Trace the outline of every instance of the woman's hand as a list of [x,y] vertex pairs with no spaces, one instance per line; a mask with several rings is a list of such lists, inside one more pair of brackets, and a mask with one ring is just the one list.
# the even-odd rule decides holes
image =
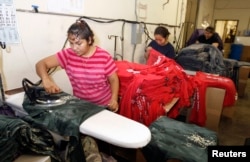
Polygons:
[[148,60],[150,51],[152,48],[153,47],[147,47],[145,51],[144,58],[145,56],[146,62]]
[[45,79],[43,79],[42,82],[44,88],[46,92],[50,94],[54,93],[58,93],[61,92],[61,89],[49,78]]
[[109,109],[114,112],[117,112],[119,107],[118,102],[118,98],[119,84],[119,80],[116,72],[114,73],[108,77],[109,82],[111,87],[111,99],[108,105]]
[[115,100],[111,100],[109,104],[108,105],[108,109],[114,112],[117,112],[119,110],[119,106],[117,101]]

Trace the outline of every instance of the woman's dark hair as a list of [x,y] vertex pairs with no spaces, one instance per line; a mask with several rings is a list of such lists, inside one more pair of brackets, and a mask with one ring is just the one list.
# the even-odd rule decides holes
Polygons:
[[167,38],[168,37],[170,33],[167,28],[163,27],[164,26],[160,26],[156,28],[154,32],[154,35],[158,34],[156,35],[161,35],[162,37]]
[[77,22],[76,22],[70,26],[67,32],[68,35],[74,35],[79,38],[82,39],[84,39],[88,41],[89,42],[90,40],[90,44],[91,46],[94,42],[94,35],[93,31],[92,31],[87,23],[83,20],[77,20]]
[[204,30],[206,31],[213,34],[215,31],[214,27],[210,26],[209,26]]

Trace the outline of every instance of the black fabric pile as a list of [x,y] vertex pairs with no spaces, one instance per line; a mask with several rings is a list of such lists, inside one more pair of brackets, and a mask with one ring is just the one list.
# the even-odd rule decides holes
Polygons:
[[24,98],[23,105],[23,109],[34,119],[33,122],[34,122],[47,128],[47,129],[59,134],[63,136],[73,136],[77,137],[79,134],[79,127],[81,123],[89,117],[105,109],[104,107],[82,100],[66,93],[62,92],[62,93],[55,94],[62,100],[66,102],[64,103],[59,105],[53,106],[48,106],[40,104],[32,104],[26,95]]
[[[221,51],[219,50],[215,47],[209,44],[205,44],[199,43],[201,44],[193,44],[184,48],[180,50],[175,59],[177,63],[181,65],[185,70],[198,71],[206,72],[209,73],[218,74],[221,76],[228,76],[228,67],[225,65],[223,56]],[[231,69],[231,64],[230,67]]]
[[53,138],[53,137],[47,130],[40,127],[31,126],[29,123],[21,119],[13,117],[2,115],[0,115],[0,148],[1,152],[0,153],[0,157],[1,161],[7,162],[11,162],[15,160],[19,155],[27,153],[35,153],[43,155],[47,155],[51,156],[51,158],[57,161],[62,161],[59,154],[58,150],[55,149],[55,144]]
[[184,162],[207,162],[208,155],[207,154],[207,147],[217,145],[218,141],[217,140],[217,133],[209,130],[203,127],[198,126],[193,124],[189,124],[179,121],[164,116],[159,118],[149,126],[152,136],[150,143],[143,148],[142,147],[142,151],[147,161],[148,162],[161,162],[165,161],[169,159],[178,159]]
[[70,162],[80,162],[78,161],[84,162],[85,158],[83,154],[81,140],[80,141],[81,135],[79,131],[79,127],[84,120],[93,115],[103,110],[104,107],[82,100],[66,93],[63,92],[56,95],[61,98],[60,99],[65,101],[65,103],[55,106],[47,107],[43,105],[34,104],[29,100],[27,96],[24,97],[23,106],[24,110],[30,115],[33,123],[41,126],[61,136],[68,137],[69,141],[67,148],[66,159],[70,159]]
[[235,83],[237,82],[238,78],[237,74],[236,73],[237,69],[238,71],[239,65],[239,61],[232,59],[228,58],[224,58],[223,61],[227,70],[226,72],[226,76],[225,77],[231,78],[234,82]]

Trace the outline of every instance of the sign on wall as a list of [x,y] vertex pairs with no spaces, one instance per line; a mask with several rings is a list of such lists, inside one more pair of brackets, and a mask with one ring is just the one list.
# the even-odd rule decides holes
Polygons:
[[83,14],[84,7],[83,2],[83,0],[49,0],[48,3],[48,11],[51,12],[63,13],[70,14]]
[[8,44],[17,43],[19,43],[19,37],[17,27],[16,15],[16,11],[13,5],[13,0],[0,0],[0,42]]

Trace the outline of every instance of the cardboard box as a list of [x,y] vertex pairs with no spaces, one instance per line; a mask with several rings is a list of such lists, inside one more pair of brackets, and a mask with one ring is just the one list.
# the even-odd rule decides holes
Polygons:
[[224,50],[223,54],[224,58],[229,58],[229,57],[231,50],[231,43],[224,43],[224,49],[222,50]]
[[243,97],[245,93],[246,85],[247,87],[247,82],[250,70],[250,66],[241,66],[239,70],[238,81],[237,89],[238,91],[238,95],[239,97]]
[[[206,91],[206,98],[205,104],[206,102],[206,118],[207,118],[205,127],[211,130],[218,132],[219,128],[220,120],[221,116],[224,116],[229,118],[233,118],[234,113],[236,108],[234,106],[230,107],[223,107],[223,104],[226,91],[225,89],[210,87],[208,87]],[[186,121],[188,124],[191,111],[191,108],[186,109],[182,110],[182,114],[186,116]]]
[[206,91],[206,102],[205,100],[206,106],[206,113],[207,117],[206,124],[206,128],[207,128],[214,131],[218,132],[219,128],[220,119],[222,112],[223,104],[226,90],[225,89],[210,87],[208,87]]
[[51,160],[50,156],[35,155],[21,155],[21,156],[17,158],[14,162],[51,162]]
[[250,62],[250,46],[244,46],[243,49],[241,56],[240,61],[245,61]]

